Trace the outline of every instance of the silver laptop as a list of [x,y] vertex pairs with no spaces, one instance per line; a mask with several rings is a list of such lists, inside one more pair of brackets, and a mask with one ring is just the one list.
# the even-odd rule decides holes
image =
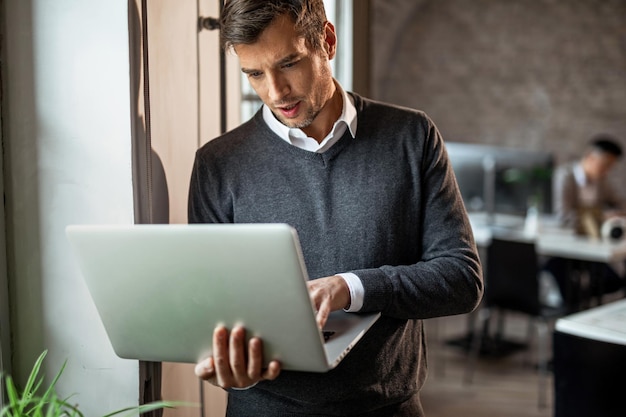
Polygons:
[[65,230],[77,257],[78,263],[115,353],[122,358],[155,361],[195,363],[211,354],[213,328],[220,323],[231,329],[235,324],[244,324],[249,336],[254,335],[263,338],[266,365],[271,359],[280,360],[283,369],[322,372],[334,368],[381,315],[333,312],[323,332],[318,328],[313,307],[306,287],[307,273],[295,229],[285,224],[204,224],[199,225],[71,225]]

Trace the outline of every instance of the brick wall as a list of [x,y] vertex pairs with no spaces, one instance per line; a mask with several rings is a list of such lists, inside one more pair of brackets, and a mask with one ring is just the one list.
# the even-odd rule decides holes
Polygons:
[[[626,1],[616,0],[371,0],[372,97],[424,110],[433,118],[446,140],[502,145],[527,149],[543,149],[553,152],[558,161],[568,160],[578,156],[590,136],[601,131],[619,136],[626,151]],[[616,177],[626,178],[626,161],[615,170]],[[626,196],[626,181],[615,182]]]

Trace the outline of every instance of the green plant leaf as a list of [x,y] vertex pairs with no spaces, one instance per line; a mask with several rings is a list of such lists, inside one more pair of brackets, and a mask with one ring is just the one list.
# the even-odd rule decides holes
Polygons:
[[165,401],[159,401],[151,403],[137,406],[129,407],[115,411],[102,417],[110,417],[118,415],[124,413],[129,413],[125,415],[137,415],[156,410],[164,408],[174,408],[180,406],[194,406],[199,407],[199,404],[189,403],[185,402]]
[[[84,417],[78,406],[69,402],[72,396],[62,399],[57,396],[55,387],[66,367],[68,361],[64,362],[61,368],[41,397],[37,395],[45,379],[39,376],[42,364],[47,353],[46,349],[38,358],[33,367],[24,388],[20,393],[13,380],[9,375],[4,376],[7,396],[10,403],[0,410],[0,417]],[[183,402],[161,401],[138,406],[129,407],[110,413],[102,417],[110,417],[125,413],[129,415],[137,415],[163,408],[173,408],[179,406],[196,406],[200,405]]]
[[55,386],[61,375],[64,371],[67,363],[65,360],[61,368],[51,383],[46,391],[43,396],[43,398],[47,398],[53,394]]
[[7,392],[7,394],[9,401],[9,406],[14,407],[18,404],[19,400],[19,394],[17,388],[16,388],[12,378],[8,375],[5,379],[5,383]]
[[[44,359],[47,354],[47,350],[44,350],[40,355],[36,361],[32,369],[23,391],[22,397],[31,397],[34,393],[34,388],[36,380],[39,374],[40,369]],[[41,382],[36,385],[40,386]]]

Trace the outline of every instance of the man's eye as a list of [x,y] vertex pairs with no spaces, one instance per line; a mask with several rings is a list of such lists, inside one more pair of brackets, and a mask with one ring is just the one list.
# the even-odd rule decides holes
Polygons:
[[261,77],[262,73],[260,72],[250,72],[252,73],[248,73],[248,77],[253,78],[257,78]]

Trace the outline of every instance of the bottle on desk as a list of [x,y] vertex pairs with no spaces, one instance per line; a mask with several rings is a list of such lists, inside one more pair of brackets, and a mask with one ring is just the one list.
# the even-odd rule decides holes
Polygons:
[[524,228],[524,233],[530,236],[534,236],[538,233],[540,225],[539,216],[539,211],[537,199],[533,198],[529,202],[526,214]]

